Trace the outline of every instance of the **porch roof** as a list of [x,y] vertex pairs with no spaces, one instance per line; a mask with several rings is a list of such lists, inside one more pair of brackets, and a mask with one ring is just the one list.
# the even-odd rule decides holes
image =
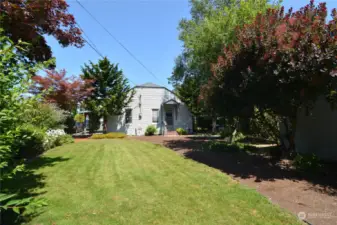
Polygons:
[[163,105],[178,105],[181,104],[174,99],[169,99],[169,100],[163,103]]

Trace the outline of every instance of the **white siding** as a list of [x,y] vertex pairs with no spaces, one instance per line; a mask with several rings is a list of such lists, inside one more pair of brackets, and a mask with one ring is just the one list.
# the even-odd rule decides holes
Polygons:
[[[135,90],[135,94],[132,101],[128,107],[132,109],[132,123],[128,124],[125,124],[125,114],[118,116],[113,116],[109,117],[107,126],[108,132],[124,132],[129,135],[144,135],[147,125],[153,125],[157,126],[159,134],[163,132],[164,109],[161,104],[171,99],[175,99],[179,103],[180,103],[176,110],[174,110],[174,129],[181,127],[187,130],[192,128],[192,115],[184,104],[171,92],[164,88],[153,88],[145,87],[147,88],[137,87]],[[152,109],[159,109],[159,114],[158,123],[152,123]]]
[[298,111],[295,137],[296,151],[303,153],[313,153],[322,158],[326,160],[337,161],[337,110],[333,110],[328,102],[321,96],[317,101],[313,109],[307,114],[304,108]]

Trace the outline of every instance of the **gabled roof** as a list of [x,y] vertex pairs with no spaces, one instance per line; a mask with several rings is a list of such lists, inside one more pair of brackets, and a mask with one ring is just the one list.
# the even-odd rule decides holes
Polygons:
[[169,100],[163,103],[164,104],[172,105],[175,104],[181,104],[174,99],[169,99]]
[[163,88],[165,87],[149,82],[139,85],[134,86],[136,87],[140,87],[153,88]]
[[176,94],[174,92],[163,86],[158,85],[150,82],[149,82],[139,85],[134,86],[133,88],[161,88],[165,89],[170,92],[174,95],[176,96]]

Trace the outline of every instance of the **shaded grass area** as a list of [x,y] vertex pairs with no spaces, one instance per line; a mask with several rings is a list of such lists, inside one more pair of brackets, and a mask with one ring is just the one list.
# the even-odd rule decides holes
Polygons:
[[129,140],[96,140],[77,143],[56,148],[46,153],[39,159],[32,163],[31,170],[33,178],[26,180],[17,179],[15,183],[7,186],[13,188],[23,185],[27,185],[27,194],[33,194],[44,198],[48,204],[40,213],[31,218],[29,224],[152,224],[276,224],[301,224],[298,220],[292,215],[272,204],[264,197],[255,191],[242,186],[228,176],[215,169],[181,157],[169,150],[160,146],[144,142]]
[[[58,163],[60,163],[68,160],[69,159],[61,156],[54,157],[42,156],[32,160],[25,166],[25,170],[21,172],[16,173],[13,177],[13,179],[5,180],[1,182],[1,188],[2,192],[9,193],[16,193],[18,199],[28,198],[31,197],[35,199],[42,199],[40,195],[46,192],[42,191],[45,186],[45,180],[46,176],[44,174],[35,172],[38,169],[42,169],[46,167],[51,167]],[[32,218],[43,212],[44,208],[39,208],[35,210],[30,212],[20,210],[22,215],[25,216],[20,216],[9,209],[1,212],[1,224],[18,224],[29,221]]]

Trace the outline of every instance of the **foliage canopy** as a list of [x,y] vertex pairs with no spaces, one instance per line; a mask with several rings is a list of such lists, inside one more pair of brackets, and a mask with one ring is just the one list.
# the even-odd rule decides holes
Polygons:
[[336,35],[337,19],[336,9],[332,11],[332,20],[326,23],[327,11],[325,3],[321,3],[317,6],[312,2],[308,5],[295,12],[290,9],[288,13],[284,13],[284,9],[268,9],[266,14],[259,14],[253,22],[236,29],[236,37],[238,41],[231,45],[224,47],[223,52],[218,58],[218,63],[214,64],[212,77],[202,91],[202,95],[207,104],[212,105],[220,115],[228,115],[250,117],[254,112],[254,106],[263,112],[269,110],[277,115],[295,118],[297,109],[302,106],[311,106],[316,97],[323,94],[332,102],[336,97],[336,91],[337,39]]

